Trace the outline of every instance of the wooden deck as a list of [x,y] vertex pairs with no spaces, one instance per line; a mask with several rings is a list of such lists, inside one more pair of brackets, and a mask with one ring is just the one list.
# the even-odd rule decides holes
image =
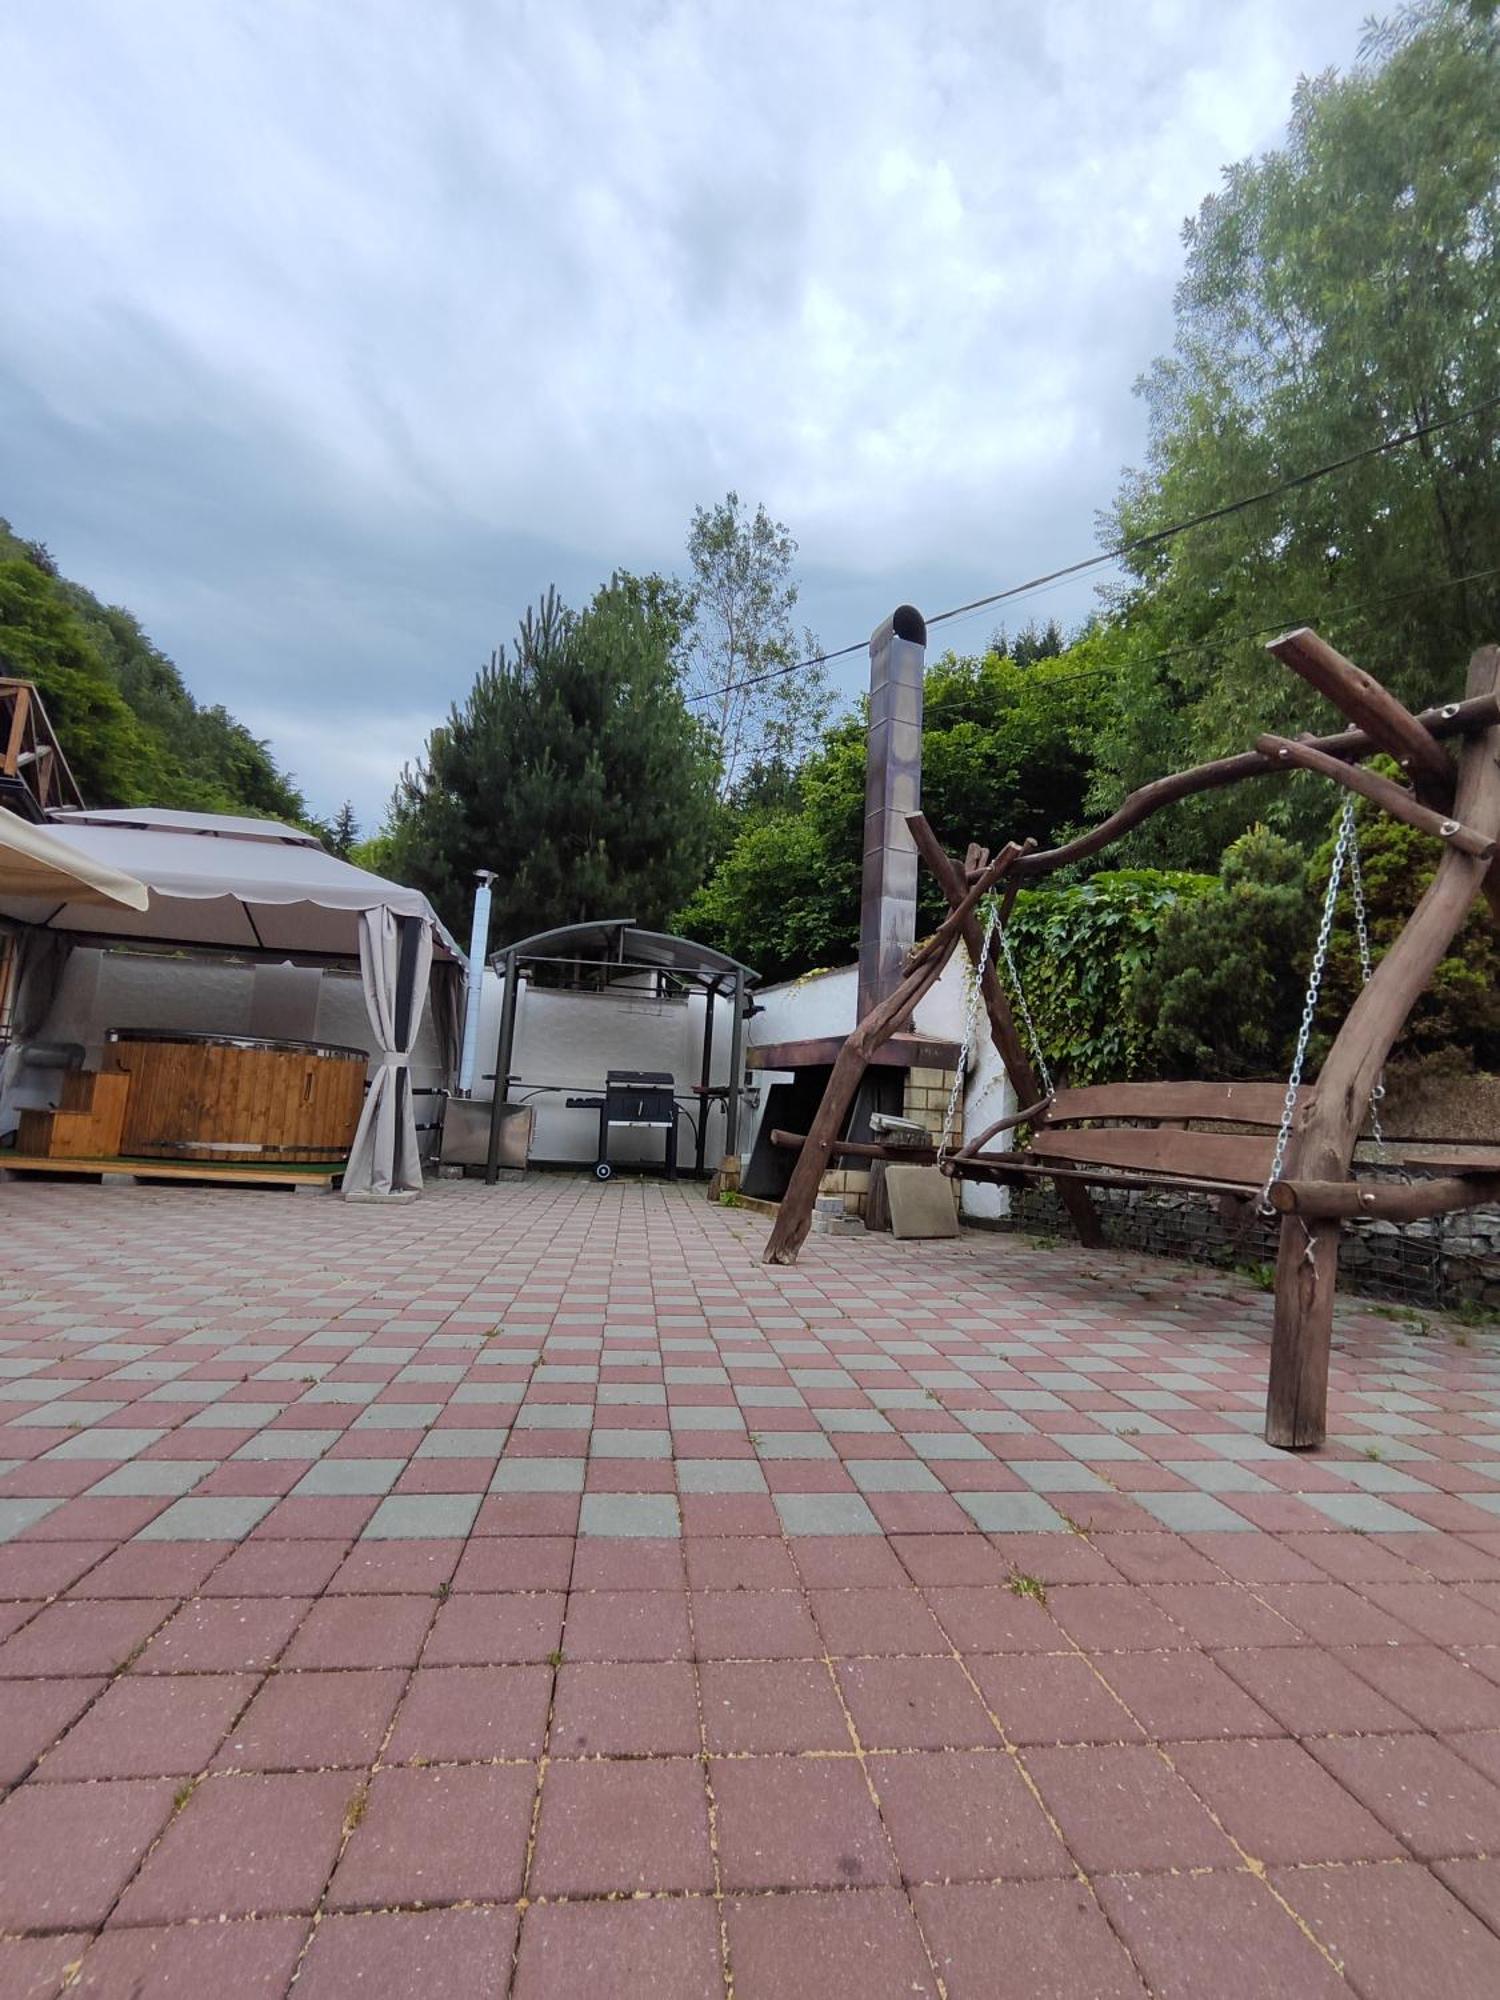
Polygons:
[[60,1175],[104,1177],[111,1182],[125,1180],[183,1181],[229,1185],[262,1185],[329,1191],[342,1175],[346,1163],[300,1166],[281,1164],[261,1167],[252,1163],[214,1164],[198,1161],[175,1161],[119,1157],[86,1159],[46,1157],[0,1151],[0,1180],[11,1175]]

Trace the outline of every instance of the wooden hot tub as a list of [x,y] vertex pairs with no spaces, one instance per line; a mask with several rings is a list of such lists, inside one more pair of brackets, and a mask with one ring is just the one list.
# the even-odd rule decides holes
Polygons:
[[317,1043],[139,1029],[113,1029],[107,1036],[106,1065],[131,1077],[121,1145],[122,1155],[229,1162],[342,1162],[349,1152],[361,1112],[368,1057],[364,1050]]

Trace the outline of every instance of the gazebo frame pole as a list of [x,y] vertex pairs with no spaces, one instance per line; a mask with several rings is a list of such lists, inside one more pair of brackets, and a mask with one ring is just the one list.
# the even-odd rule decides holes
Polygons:
[[705,1014],[700,1071],[699,1105],[695,1152],[695,1171],[701,1176],[705,1168],[707,1137],[707,1126],[709,1114],[714,1025],[714,1012],[719,989],[719,980],[715,978],[705,983]]
[[745,975],[743,968],[737,966],[734,974],[730,1058],[726,1112],[725,1157],[738,1161],[744,1054]]
[[514,1052],[517,1017],[519,963],[514,949],[505,952],[502,963],[504,986],[489,1130],[485,1178],[487,1186],[496,1184],[499,1176],[500,1140],[503,1107],[507,1097]]

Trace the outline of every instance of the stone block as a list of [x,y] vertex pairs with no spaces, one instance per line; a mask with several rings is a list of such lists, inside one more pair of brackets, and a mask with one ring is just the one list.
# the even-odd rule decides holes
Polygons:
[[891,1166],[887,1168],[886,1182],[893,1234],[899,1239],[926,1239],[958,1236],[960,1227],[954,1200],[954,1184],[934,1166]]

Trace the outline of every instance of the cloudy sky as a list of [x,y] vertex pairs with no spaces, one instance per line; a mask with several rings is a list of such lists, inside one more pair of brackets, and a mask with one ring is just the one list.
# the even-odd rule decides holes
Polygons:
[[[561,0],[11,0],[0,14],[0,510],[102,596],[133,608],[203,700],[224,701],[271,744],[325,813],[349,795],[366,824],[378,820],[397,768],[547,584],[579,600],[615,567],[678,569],[691,508],[734,487],[784,520],[802,543],[803,612],[827,649],[861,637],[902,599],[932,612],[1093,550],[1096,513],[1144,442],[1132,381],[1169,339],[1181,225],[1229,161],[1277,141],[1297,75],[1353,60],[1363,0]],[[1011,612],[1081,616],[1089,589],[1078,584]],[[983,642],[993,615],[948,628],[955,643]]]

